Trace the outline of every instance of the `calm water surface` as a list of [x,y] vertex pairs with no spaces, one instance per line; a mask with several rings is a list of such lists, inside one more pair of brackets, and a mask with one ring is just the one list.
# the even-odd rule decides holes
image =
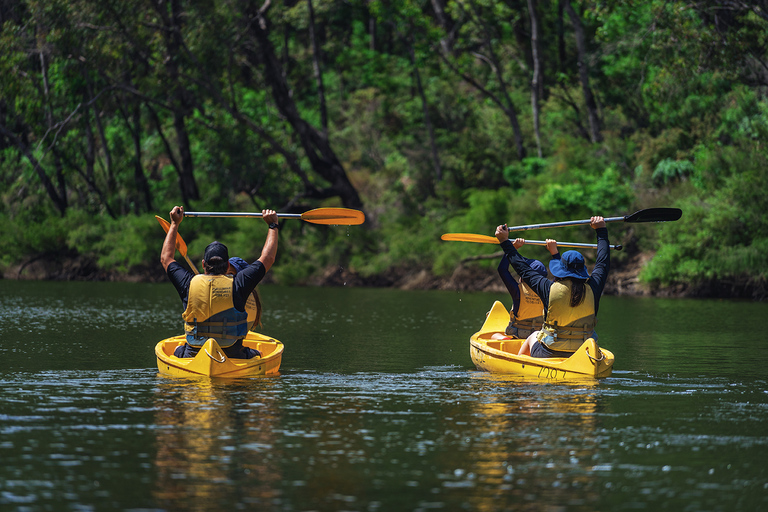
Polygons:
[[153,346],[161,339],[181,332],[179,299],[169,284],[0,282],[0,510],[358,510],[534,510],[559,511],[628,510],[723,511],[768,509],[768,358],[768,303],[604,297],[598,328],[602,343],[617,355],[613,376],[593,384],[532,383],[476,371],[470,361],[468,338],[480,326],[494,299],[509,302],[503,294],[263,287],[264,331],[287,345],[280,376],[229,381],[171,379],[157,374]]

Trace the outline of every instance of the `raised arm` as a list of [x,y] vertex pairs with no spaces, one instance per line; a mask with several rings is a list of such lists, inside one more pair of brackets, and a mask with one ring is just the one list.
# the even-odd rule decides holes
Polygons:
[[525,283],[529,285],[545,304],[547,304],[551,282],[545,277],[532,270],[526,259],[519,254],[515,245],[508,239],[508,229],[505,223],[498,226],[495,234],[510,263],[515,270]]
[[176,242],[179,226],[184,217],[183,212],[183,207],[179,206],[175,206],[170,213],[171,222],[161,250],[161,263],[165,272],[172,261],[175,261]]
[[262,263],[267,272],[275,262],[278,244],[278,229],[276,226],[278,223],[278,219],[276,211],[267,209],[262,211],[262,216],[266,224],[274,226],[269,228],[264,246],[262,250],[261,255],[258,260]]
[[596,262],[590,277],[594,291],[599,297],[605,285],[610,268],[610,246],[606,224],[603,217],[599,216],[595,216],[591,218],[591,227],[595,229],[597,240],[597,257]]

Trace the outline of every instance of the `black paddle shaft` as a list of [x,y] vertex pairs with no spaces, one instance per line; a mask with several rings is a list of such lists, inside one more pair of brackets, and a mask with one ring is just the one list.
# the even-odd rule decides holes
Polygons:
[[[659,222],[666,222],[675,221],[681,218],[682,214],[682,210],[675,208],[651,208],[638,211],[630,215],[625,216],[605,218],[605,223],[614,222],[644,223]],[[590,224],[592,219],[572,221],[507,227],[510,232],[517,231],[524,231],[528,230]]]

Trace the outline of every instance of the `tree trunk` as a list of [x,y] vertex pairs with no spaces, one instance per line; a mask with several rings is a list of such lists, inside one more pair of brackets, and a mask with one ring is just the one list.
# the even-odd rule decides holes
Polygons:
[[87,93],[83,92],[84,99],[83,104],[84,106],[82,119],[85,136],[86,148],[84,156],[86,165],[86,170],[85,172],[89,180],[93,180],[95,173],[95,154],[96,154],[94,133],[90,123],[90,117],[92,110],[89,105],[89,99]]
[[[141,146],[141,104],[136,100],[133,111],[133,126],[132,131],[134,142],[135,159],[134,164],[134,179],[137,190],[144,203],[145,211],[150,212],[154,210],[152,194],[143,168],[141,156],[142,155]],[[138,202],[137,200],[136,214],[141,213],[138,209]]]
[[374,51],[376,50],[376,18],[370,14],[368,15],[369,37],[369,50]]
[[174,118],[174,125],[180,158],[179,184],[184,206],[189,208],[191,201],[200,199],[199,191],[194,176],[194,164],[191,152],[188,132],[186,128],[185,119],[191,109],[187,97],[189,93],[183,87],[177,60],[185,53],[181,39],[182,12],[180,0],[170,0],[170,14],[163,3],[157,5],[157,10],[163,20],[165,27],[164,31],[166,46],[168,53],[165,60],[166,68],[169,75],[170,102]]
[[[21,152],[29,161],[37,173],[39,178],[49,197],[52,201],[62,217],[65,215],[67,207],[66,197],[59,194],[54,185],[43,168],[41,164],[36,158],[33,153],[27,145],[3,124],[0,124],[0,134],[7,138],[12,144],[19,148]],[[58,178],[61,179],[60,173]]]
[[539,22],[537,13],[535,8],[536,0],[528,0],[528,7],[531,23],[531,41],[533,68],[533,73],[531,85],[531,99],[534,127],[538,157],[542,159],[542,153],[540,127],[540,110],[539,108],[543,84],[541,54],[541,50],[539,42]]
[[557,19],[556,25],[557,35],[558,61],[558,70],[561,74],[564,71],[566,56],[566,49],[564,31],[564,23],[563,19],[564,13],[564,4],[566,0],[558,0]]
[[[95,102],[93,104],[94,119],[101,144],[101,151],[104,155],[106,174],[106,188],[108,193],[113,192],[115,185],[115,180],[113,174],[113,170],[111,153],[103,125],[101,121],[98,108]],[[93,86],[87,69],[84,68],[83,74],[86,81],[87,90],[90,101],[94,100]]]
[[437,147],[434,134],[434,130],[430,118],[428,105],[422,84],[415,56],[415,52],[412,43],[409,47],[410,54],[413,66],[417,90],[422,102],[424,118],[424,122],[427,128],[436,180],[438,182],[442,180],[442,171]]
[[165,148],[167,156],[179,176],[181,175],[181,167],[173,152],[173,149],[164,132],[161,121],[156,111],[152,106],[148,104],[147,109],[157,132]]
[[[346,208],[362,208],[362,202],[356,190],[349,180],[343,167],[325,136],[302,118],[292,97],[290,88],[284,77],[282,67],[276,55],[274,47],[269,37],[269,26],[266,14],[250,4],[247,8],[247,18],[252,20],[248,25],[248,29],[258,43],[261,56],[260,61],[251,51],[246,54],[253,66],[264,66],[264,76],[270,86],[275,103],[283,116],[293,128],[315,172],[330,183],[330,187],[319,191],[321,197],[338,196]],[[313,192],[307,197],[318,197]]]
[[447,36],[442,38],[440,42],[442,51],[447,55],[452,52],[453,46],[453,32],[454,22],[451,18],[445,11],[445,0],[430,0],[438,23]]
[[318,97],[322,130],[324,138],[328,138],[328,123],[326,101],[321,65],[320,45],[318,44],[315,26],[315,18],[312,0],[308,0],[309,20],[309,31],[310,39],[313,51],[313,66],[315,77],[317,83]]
[[525,159],[526,151],[524,146],[522,134],[518,120],[516,110],[513,101],[509,95],[508,88],[504,80],[500,62],[497,57],[493,49],[490,37],[486,28],[485,33],[485,44],[489,52],[489,57],[491,60],[500,87],[505,100],[504,106],[504,110],[508,117],[512,126],[515,143],[519,160]]
[[584,95],[590,131],[590,139],[594,144],[603,140],[600,130],[600,125],[597,106],[589,82],[589,74],[587,64],[587,58],[586,37],[584,28],[580,18],[573,8],[569,0],[564,0],[564,7],[570,18],[573,25],[576,39],[578,56],[578,69]]

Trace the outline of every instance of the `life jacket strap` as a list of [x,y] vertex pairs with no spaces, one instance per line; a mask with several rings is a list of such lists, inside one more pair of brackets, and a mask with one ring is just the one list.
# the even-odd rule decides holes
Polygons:
[[539,318],[525,319],[518,319],[514,318],[512,321],[513,324],[520,329],[536,330],[540,329],[543,323],[543,317],[537,317]]
[[556,323],[552,324],[545,322],[543,326],[546,330],[552,331],[556,334],[555,338],[566,340],[580,340],[584,341],[592,336],[593,329],[595,328],[586,326],[582,327],[574,326],[569,326],[566,328],[559,327]]

